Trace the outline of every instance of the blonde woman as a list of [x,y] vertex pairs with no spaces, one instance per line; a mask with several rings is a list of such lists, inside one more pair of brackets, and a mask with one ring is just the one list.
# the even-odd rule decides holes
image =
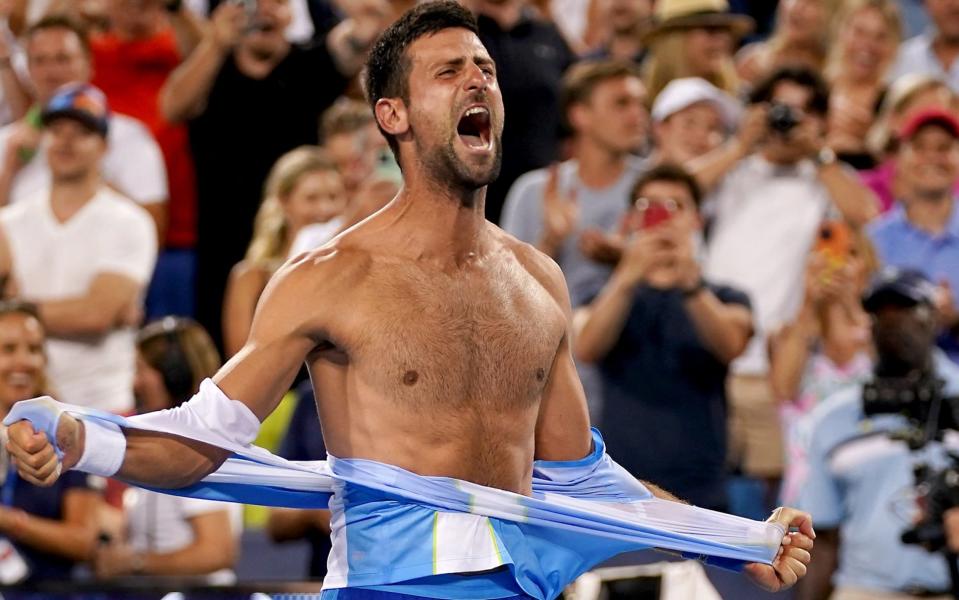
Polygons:
[[654,9],[655,27],[642,39],[650,46],[650,54],[644,69],[644,76],[650,104],[671,80],[688,77],[701,77],[727,93],[736,93],[739,85],[733,60],[733,53],[736,42],[754,28],[754,22],[750,17],[730,13],[728,3],[724,0],[693,0],[689,1],[659,0]]
[[828,39],[828,25],[832,6],[837,0],[782,0],[778,5],[775,28],[769,39],[747,45],[736,54],[736,72],[744,84],[750,85],[760,80],[766,75],[782,65],[800,65],[818,71],[822,69],[826,58]]
[[264,198],[256,217],[253,237],[244,259],[233,268],[228,281],[223,310],[223,329],[224,345],[227,356],[232,356],[242,347],[248,335],[257,301],[272,274],[287,258],[296,235],[306,226],[317,223],[328,223],[335,227],[334,219],[340,217],[347,204],[347,197],[342,177],[321,148],[304,146],[288,152],[276,162],[267,179]]
[[837,18],[835,40],[831,48],[825,74],[831,88],[826,144],[843,160],[857,169],[867,169],[875,166],[876,158],[867,149],[865,139],[877,115],[886,86],[887,75],[896,55],[902,35],[902,27],[897,6],[893,0],[846,0]]

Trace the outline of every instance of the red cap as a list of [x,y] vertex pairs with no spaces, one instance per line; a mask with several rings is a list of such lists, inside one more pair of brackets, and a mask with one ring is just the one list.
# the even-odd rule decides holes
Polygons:
[[919,129],[927,125],[934,124],[939,126],[945,130],[955,138],[959,138],[959,121],[951,111],[939,108],[928,108],[916,111],[909,116],[900,128],[899,135],[899,140],[909,140],[916,134]]

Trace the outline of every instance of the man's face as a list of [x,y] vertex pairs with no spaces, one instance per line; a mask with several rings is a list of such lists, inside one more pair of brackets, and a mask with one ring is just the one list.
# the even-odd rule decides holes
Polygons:
[[635,31],[651,18],[653,1],[649,0],[608,0],[608,14],[609,24],[614,33],[627,34]]
[[787,105],[800,117],[800,122],[785,135],[774,132],[770,132],[765,148],[765,152],[770,159],[779,163],[793,163],[805,158],[807,150],[802,144],[797,144],[795,138],[802,128],[812,128],[820,136],[824,132],[825,124],[823,117],[808,111],[813,94],[809,88],[787,80],[776,84],[771,95],[771,103]]
[[729,62],[732,58],[734,49],[734,38],[729,29],[722,27],[698,27],[687,31],[685,44],[686,58],[692,76],[707,77],[719,73]]
[[907,200],[926,197],[936,199],[951,192],[959,175],[959,141],[939,125],[930,124],[920,128],[912,137],[901,145],[898,155],[899,159],[897,171],[905,187]]
[[901,371],[900,375],[905,375],[909,370],[925,367],[935,342],[936,332],[936,321],[934,308],[921,304],[909,307],[891,302],[878,308],[873,315],[873,337],[880,362]]
[[718,147],[725,141],[727,134],[721,115],[715,106],[707,102],[698,102],[671,115],[663,121],[655,125],[654,129],[657,147],[661,153],[664,161],[678,164],[682,164],[704,155]]
[[241,43],[255,56],[265,59],[275,56],[286,47],[285,31],[292,21],[292,11],[290,7],[290,0],[257,0],[257,8],[251,24],[251,31],[244,36]]
[[39,102],[44,105],[59,87],[68,83],[80,82],[85,83],[89,81],[91,75],[89,58],[84,49],[80,38],[70,29],[51,28],[38,31],[27,42],[28,71],[32,82],[36,90]]
[[495,180],[499,173],[502,151],[501,139],[504,121],[504,111],[501,93],[495,75],[495,65],[477,36],[468,30],[456,28],[421,37],[410,45],[406,54],[411,63],[408,79],[410,104],[406,107],[409,131],[415,148],[415,157],[432,180],[470,189],[477,189]]
[[627,76],[602,81],[595,86],[589,97],[584,103],[571,107],[571,120],[578,135],[589,137],[598,145],[615,153],[624,153],[640,148],[645,140],[648,124],[648,114],[644,104],[646,94],[643,84],[637,77]]
[[926,0],[925,5],[928,12],[937,29],[939,34],[947,40],[954,43],[959,42],[959,0]]
[[76,120],[64,117],[56,119],[45,128],[44,134],[48,139],[48,161],[54,181],[76,181],[87,177],[93,171],[98,171],[106,148],[106,142],[103,137]]
[[632,199],[632,208],[627,220],[627,227],[634,232],[641,230],[644,226],[644,211],[654,205],[665,208],[670,212],[669,224],[677,229],[680,234],[690,236],[700,228],[700,220],[697,207],[688,187],[683,183],[666,180],[654,180],[641,187]]
[[324,141],[324,147],[331,160],[336,164],[338,171],[342,174],[347,190],[351,192],[356,190],[373,172],[376,166],[376,159],[384,141],[377,129],[375,123],[371,123],[354,131],[336,133],[328,136]]
[[143,38],[151,36],[159,26],[163,19],[164,13],[162,0],[107,0],[107,12],[112,28],[122,35],[134,38]]

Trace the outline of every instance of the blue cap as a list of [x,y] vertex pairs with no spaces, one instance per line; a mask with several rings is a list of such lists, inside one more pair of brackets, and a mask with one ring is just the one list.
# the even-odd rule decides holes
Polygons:
[[921,304],[935,305],[937,288],[923,273],[913,269],[903,269],[892,267],[885,267],[872,280],[863,295],[862,303],[866,311],[873,313],[883,306],[889,305],[906,306],[913,306]]
[[106,138],[108,130],[110,113],[106,98],[101,90],[92,85],[79,83],[71,83],[60,87],[51,99],[43,108],[41,119],[44,124],[48,124],[52,121],[59,118],[73,118]]

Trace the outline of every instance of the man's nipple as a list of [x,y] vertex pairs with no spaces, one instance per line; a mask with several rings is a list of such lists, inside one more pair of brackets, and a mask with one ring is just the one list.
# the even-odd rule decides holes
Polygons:
[[417,371],[413,370],[407,370],[403,376],[403,383],[408,386],[413,386],[418,380],[418,375]]

